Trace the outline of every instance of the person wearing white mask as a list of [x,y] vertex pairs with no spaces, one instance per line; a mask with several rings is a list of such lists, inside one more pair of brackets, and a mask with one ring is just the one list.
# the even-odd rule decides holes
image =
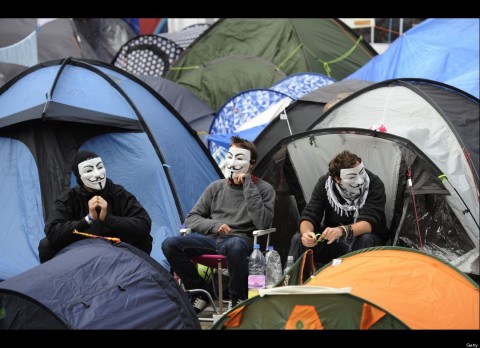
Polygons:
[[55,201],[55,206],[47,221],[44,231],[47,236],[40,241],[38,246],[40,262],[45,262],[54,257],[60,250],[77,241],[89,237],[73,233],[74,230],[96,236],[118,238],[123,242],[130,244],[149,254],[152,248],[151,219],[147,212],[132,193],[128,192],[123,186],[115,184],[107,178],[105,166],[100,156],[90,151],[79,151],[74,157],[72,165],[72,171],[76,177],[77,185],[61,194]]
[[[204,288],[204,282],[190,260],[191,257],[203,254],[224,254],[227,259],[229,278],[230,308],[247,298],[248,258],[253,249],[253,231],[270,228],[273,221],[275,194],[273,186],[250,173],[257,158],[257,151],[255,145],[244,139],[234,136],[231,141],[224,173],[225,178],[214,181],[204,191],[186,218],[185,225],[194,232],[186,236],[178,236],[166,238],[162,244],[162,249],[172,269],[181,279],[186,289]],[[204,294],[192,296],[192,305],[198,314],[207,306],[208,300]]]
[[384,184],[379,177],[366,169],[360,157],[350,152],[345,150],[329,162],[329,172],[319,179],[314,189],[310,200],[304,209],[299,220],[299,232],[293,236],[289,253],[296,259],[308,248],[313,248],[315,263],[325,264],[349,252],[365,248],[384,245],[388,238],[388,234],[384,209],[386,200]]

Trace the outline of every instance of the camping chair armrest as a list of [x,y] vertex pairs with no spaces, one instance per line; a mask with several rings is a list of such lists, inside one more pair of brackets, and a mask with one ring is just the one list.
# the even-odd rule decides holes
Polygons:
[[266,246],[267,250],[270,242],[270,233],[276,232],[276,228],[268,228],[270,229],[261,230],[257,230],[253,231],[254,243],[255,244],[257,244],[257,237],[267,234],[267,242]]
[[183,228],[179,230],[180,235],[183,236],[187,235],[191,233],[191,228]]

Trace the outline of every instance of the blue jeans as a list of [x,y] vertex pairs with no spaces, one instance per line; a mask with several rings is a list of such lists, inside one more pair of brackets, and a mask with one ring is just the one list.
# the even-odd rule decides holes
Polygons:
[[162,244],[162,250],[173,271],[180,277],[186,289],[204,288],[204,281],[200,276],[197,270],[190,259],[192,257],[204,254],[221,254],[226,256],[229,275],[229,284],[228,284],[230,295],[243,299],[247,299],[248,259],[253,250],[253,240],[250,244],[244,239],[238,236],[230,235],[211,236],[207,237],[198,233],[193,233],[183,236],[167,237]]

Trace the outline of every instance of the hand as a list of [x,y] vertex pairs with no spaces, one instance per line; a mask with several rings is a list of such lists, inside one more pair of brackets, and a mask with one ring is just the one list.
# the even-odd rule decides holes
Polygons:
[[100,221],[104,221],[106,216],[107,212],[108,203],[100,196],[94,196],[89,200],[88,205],[89,209],[89,213],[93,220],[95,221],[100,218]]
[[301,238],[302,244],[306,247],[312,248],[312,247],[316,246],[317,243],[315,237],[315,233],[312,231],[309,231],[302,233]]
[[323,232],[321,235],[320,239],[317,240],[320,242],[326,240],[328,245],[329,244],[330,244],[337,240],[338,241],[343,235],[343,229],[340,227],[327,227]]
[[243,184],[245,181],[246,174],[244,173],[240,173],[237,177],[235,181],[236,181],[236,184]]
[[218,230],[218,234],[227,234],[232,233],[232,229],[226,224],[222,224]]

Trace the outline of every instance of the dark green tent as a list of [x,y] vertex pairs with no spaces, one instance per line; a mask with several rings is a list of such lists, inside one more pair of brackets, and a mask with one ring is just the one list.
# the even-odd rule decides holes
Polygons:
[[[167,78],[184,85],[217,110],[223,104],[218,101],[211,102],[203,95],[198,94],[202,89],[202,80],[209,79],[205,67],[211,65],[215,59],[244,56],[261,58],[271,63],[277,71],[285,75],[289,75],[300,72],[317,72],[340,80],[354,72],[366,63],[376,54],[371,46],[338,19],[330,18],[272,18],[231,19],[221,19],[213,25],[198,38],[182,55],[169,70]],[[258,82],[258,77],[244,70],[242,81],[237,81],[237,90],[231,90],[225,86],[231,87],[233,82],[224,75],[219,74],[214,86],[209,86],[210,90],[229,92],[228,98],[244,90],[254,88],[269,88],[273,81]],[[230,65],[230,69],[236,68],[235,58]],[[250,80],[256,77],[255,84]]]

